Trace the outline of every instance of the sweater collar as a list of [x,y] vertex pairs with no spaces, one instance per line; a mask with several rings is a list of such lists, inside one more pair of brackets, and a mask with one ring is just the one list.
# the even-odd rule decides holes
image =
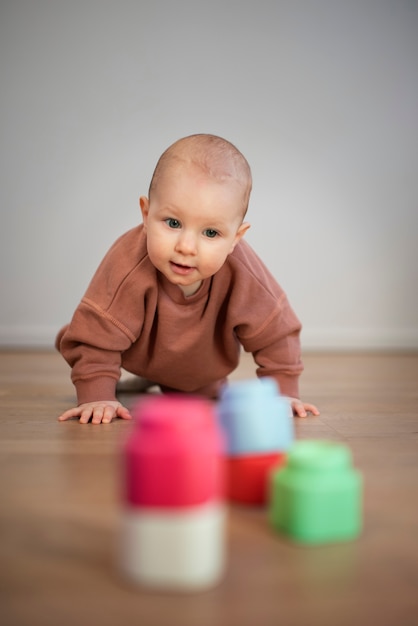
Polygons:
[[180,287],[171,283],[161,272],[157,271],[158,283],[163,290],[175,303],[185,305],[194,303],[207,295],[211,284],[212,278],[204,279],[200,287],[193,295],[186,297]]

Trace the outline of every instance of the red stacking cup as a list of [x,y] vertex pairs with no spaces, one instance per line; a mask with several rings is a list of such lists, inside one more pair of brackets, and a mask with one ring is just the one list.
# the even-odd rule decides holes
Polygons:
[[286,453],[272,453],[270,454],[234,457],[229,457],[226,462],[228,479],[227,484],[227,496],[231,502],[240,503],[248,505],[265,505],[268,499],[268,488],[269,480],[268,478],[270,471],[283,465],[286,459]]

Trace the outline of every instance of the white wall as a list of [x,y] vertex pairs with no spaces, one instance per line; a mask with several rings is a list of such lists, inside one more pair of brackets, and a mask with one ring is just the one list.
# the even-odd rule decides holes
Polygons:
[[175,139],[194,132],[212,132],[229,138],[245,153],[253,168],[254,188],[249,215],[252,226],[248,238],[282,284],[304,324],[304,348],[418,347],[417,243],[418,227],[418,2],[411,0],[226,0],[196,1],[124,0],[3,0],[0,5],[1,133],[0,345],[51,345],[58,328],[69,319],[99,261],[115,238],[139,220],[137,198],[146,191],[158,155]]

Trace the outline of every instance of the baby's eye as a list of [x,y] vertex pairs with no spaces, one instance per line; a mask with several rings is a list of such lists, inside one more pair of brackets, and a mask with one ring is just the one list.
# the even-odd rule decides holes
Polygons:
[[177,229],[181,227],[180,221],[174,218],[169,218],[165,220],[165,222],[170,228]]
[[215,238],[218,234],[218,232],[216,230],[212,229],[206,229],[204,232],[205,236],[209,238]]

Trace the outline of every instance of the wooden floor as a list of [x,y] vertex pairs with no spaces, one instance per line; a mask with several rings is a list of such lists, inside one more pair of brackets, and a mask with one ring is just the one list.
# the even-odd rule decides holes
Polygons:
[[[0,622],[4,626],[96,626],[173,626],[273,626],[418,625],[418,354],[390,355],[306,354],[302,383],[303,397],[321,408],[320,418],[296,419],[297,439],[315,438],[342,441],[351,447],[356,467],[362,471],[365,480],[364,532],[355,542],[311,548],[297,546],[269,529],[264,510],[230,506],[228,528],[228,568],[223,582],[215,589],[194,595],[151,593],[128,586],[119,575],[116,565],[116,544],[119,514],[119,448],[131,424],[120,420],[109,425],[81,425],[76,421],[57,423],[56,416],[75,401],[67,366],[56,353],[4,352],[0,354]],[[254,368],[246,357],[234,378],[249,378]]]

